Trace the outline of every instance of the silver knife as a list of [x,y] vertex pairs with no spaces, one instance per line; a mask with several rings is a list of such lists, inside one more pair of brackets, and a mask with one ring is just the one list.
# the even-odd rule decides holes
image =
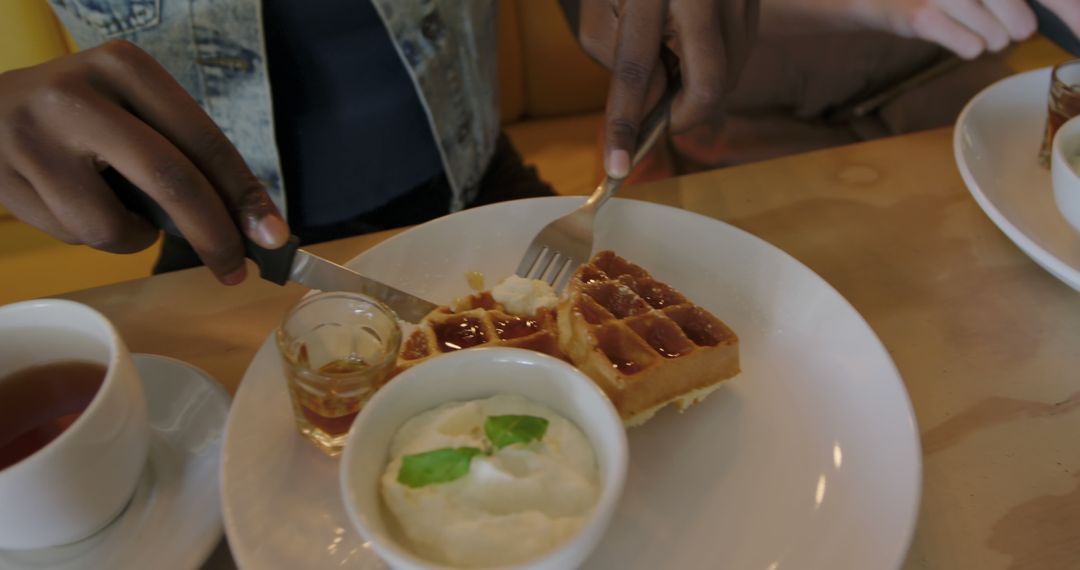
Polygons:
[[299,248],[297,238],[293,235],[284,246],[275,250],[267,250],[245,239],[246,254],[258,264],[263,279],[282,285],[290,280],[311,289],[326,291],[346,291],[360,293],[377,299],[391,308],[400,319],[415,324],[438,306],[433,303],[395,288]]
[[[292,235],[283,247],[273,250],[262,248],[244,235],[245,254],[258,265],[263,279],[282,285],[291,280],[306,287],[323,291],[347,291],[360,293],[375,298],[388,306],[404,321],[416,323],[438,306],[433,303],[370,278],[299,248],[299,239]],[[184,238],[168,215],[156,202],[110,167],[101,174],[123,204],[130,210],[146,218],[157,227],[176,237]]]

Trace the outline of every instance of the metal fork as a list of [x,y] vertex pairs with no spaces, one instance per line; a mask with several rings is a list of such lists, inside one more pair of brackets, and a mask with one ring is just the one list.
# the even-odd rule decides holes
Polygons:
[[[582,206],[570,213],[551,222],[539,232],[528,247],[515,273],[521,277],[543,280],[554,286],[557,292],[563,289],[573,272],[591,256],[593,241],[593,227],[595,215],[602,205],[618,190],[625,178],[606,177]],[[671,103],[680,86],[677,76],[670,76],[667,86],[660,100],[642,121],[637,147],[631,162],[631,171],[652,147],[668,125]]]

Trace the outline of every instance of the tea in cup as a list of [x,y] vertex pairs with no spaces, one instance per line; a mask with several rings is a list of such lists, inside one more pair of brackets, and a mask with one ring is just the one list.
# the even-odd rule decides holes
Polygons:
[[128,350],[112,324],[93,308],[70,301],[45,299],[0,306],[0,549],[30,549],[62,545],[81,540],[101,530],[120,514],[131,499],[146,463],[150,432],[140,379]]

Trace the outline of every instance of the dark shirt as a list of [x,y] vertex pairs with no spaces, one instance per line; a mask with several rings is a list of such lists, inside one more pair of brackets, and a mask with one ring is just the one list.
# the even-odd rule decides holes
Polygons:
[[333,225],[376,209],[441,174],[442,165],[428,120],[412,81],[372,3],[362,0],[264,0],[263,14],[269,73],[273,99],[275,131],[288,199],[290,225],[298,228]]

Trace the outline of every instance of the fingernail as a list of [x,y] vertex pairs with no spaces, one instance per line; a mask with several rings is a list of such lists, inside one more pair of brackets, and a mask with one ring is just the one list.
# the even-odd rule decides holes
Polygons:
[[239,284],[245,280],[247,271],[245,266],[242,265],[240,268],[222,277],[221,280],[225,285],[231,286]]
[[261,218],[254,228],[254,236],[252,236],[262,247],[273,249],[279,247],[288,239],[289,233],[288,227],[282,218],[275,215],[268,215]]
[[608,176],[615,178],[624,178],[629,174],[630,164],[629,153],[625,150],[621,149],[617,149],[610,152],[608,159],[606,168]]

